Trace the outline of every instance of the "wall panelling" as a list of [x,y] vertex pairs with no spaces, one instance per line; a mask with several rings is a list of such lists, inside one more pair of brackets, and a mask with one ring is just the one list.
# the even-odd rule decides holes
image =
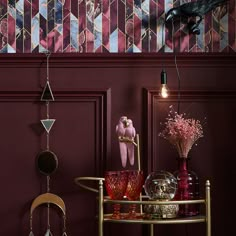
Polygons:
[[[160,122],[166,118],[170,104],[176,105],[178,83],[173,55],[167,54],[125,54],[95,54],[80,55],[72,54],[52,54],[50,58],[50,67],[49,71],[51,87],[54,93],[55,102],[50,103],[50,117],[57,119],[51,131],[50,148],[58,155],[59,168],[51,180],[51,191],[64,198],[68,214],[68,235],[78,235],[95,236],[97,228],[95,216],[97,210],[95,195],[79,188],[73,181],[75,177],[88,175],[102,176],[106,169],[122,169],[121,165],[115,127],[120,117],[125,114],[133,120],[136,130],[140,134],[142,165],[146,175],[153,170],[160,169],[175,170],[177,166],[175,150],[165,140],[159,139]],[[42,54],[0,54],[0,102],[1,114],[0,118],[1,130],[1,193],[0,201],[2,202],[0,220],[1,224],[0,233],[15,236],[27,235],[29,231],[29,208],[32,201],[36,196],[46,191],[46,180],[36,171],[35,158],[39,151],[45,147],[45,135],[39,121],[46,117],[45,104],[39,101],[46,79],[46,56]],[[236,104],[236,83],[234,77],[236,73],[236,58],[234,54],[176,54],[181,80],[181,111],[199,119],[205,119],[204,136],[191,151],[191,167],[199,174],[202,189],[206,179],[210,179],[212,186],[212,230],[214,236],[221,236],[235,230],[230,204],[222,201],[235,195],[231,184],[235,178],[235,152],[234,143],[236,128],[235,124]],[[204,235],[205,229],[204,224],[196,225],[184,225],[156,226],[156,235],[187,235],[195,236]],[[106,235],[118,236],[132,234],[147,236],[147,227],[134,225],[113,225],[105,224]],[[164,66],[168,75],[168,85],[173,93],[168,100],[161,100],[157,95],[160,82],[160,72]],[[43,207],[35,215],[35,235],[43,234],[46,226],[43,217],[45,213]],[[55,214],[52,224],[56,233],[60,233],[57,226],[61,224],[59,214]]]

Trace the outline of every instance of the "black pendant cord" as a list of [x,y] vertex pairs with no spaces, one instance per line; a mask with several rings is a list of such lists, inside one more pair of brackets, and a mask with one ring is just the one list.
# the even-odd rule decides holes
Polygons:
[[[164,40],[165,28],[165,21],[164,19],[162,30],[162,41],[163,53],[165,53],[165,44]],[[164,60],[162,60],[162,67],[164,70]]]
[[181,91],[180,82],[180,76],[178,67],[176,57],[176,53],[175,55],[175,64],[178,80],[178,102],[177,111],[179,115],[180,113],[180,95]]
[[177,63],[177,58],[175,49],[174,38],[174,21],[172,18],[172,34],[173,46],[174,56],[175,66],[177,74],[178,82],[178,90],[177,105],[177,113],[180,114],[180,100],[181,90],[181,86],[180,75]]

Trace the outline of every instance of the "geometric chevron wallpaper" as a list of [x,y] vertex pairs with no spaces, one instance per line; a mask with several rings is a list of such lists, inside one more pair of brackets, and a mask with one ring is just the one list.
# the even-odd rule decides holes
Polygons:
[[236,0],[229,0],[228,4],[217,8],[205,15],[200,27],[200,35],[189,35],[184,24],[180,21],[175,21],[173,26],[169,30],[164,24],[165,14],[169,9],[190,1],[191,0],[179,0],[175,1],[171,0],[0,0],[0,53],[41,53],[47,50],[54,53],[68,53],[72,52],[85,53],[116,53],[169,52],[236,52]]

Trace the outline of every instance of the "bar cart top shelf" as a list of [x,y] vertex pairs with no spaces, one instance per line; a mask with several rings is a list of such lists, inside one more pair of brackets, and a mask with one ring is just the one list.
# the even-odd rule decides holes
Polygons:
[[[99,209],[98,216],[99,236],[103,236],[103,223],[106,222],[115,223],[138,224],[149,224],[151,227],[150,236],[154,235],[153,225],[158,224],[177,224],[200,223],[206,223],[206,236],[211,236],[211,217],[210,194],[210,182],[211,181],[207,180],[205,186],[205,198],[196,200],[160,201],[148,201],[146,196],[141,196],[139,201],[131,201],[126,199],[122,200],[112,200],[107,196],[103,195],[104,190],[103,186],[105,179],[97,177],[78,177],[74,180],[76,184],[85,189],[98,194],[98,201]],[[110,214],[104,213],[104,204],[115,204],[113,203],[126,204],[149,205],[155,205],[190,204],[201,204],[205,205],[205,215],[200,215],[188,217],[183,217],[150,219],[146,219],[142,213],[140,214],[140,218],[134,219],[112,219]],[[87,185],[92,182],[91,181],[98,181],[98,188],[96,189]],[[87,184],[84,183],[87,182]]]

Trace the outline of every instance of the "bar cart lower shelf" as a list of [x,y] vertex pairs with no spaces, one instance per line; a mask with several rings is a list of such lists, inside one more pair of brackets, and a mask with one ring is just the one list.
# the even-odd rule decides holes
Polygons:
[[[109,223],[142,224],[146,224],[150,225],[150,236],[154,236],[154,224],[181,224],[202,223],[206,223],[206,236],[211,236],[211,212],[210,189],[210,184],[209,180],[206,181],[205,188],[205,198],[197,200],[172,201],[164,201],[152,202],[145,200],[145,196],[142,196],[140,201],[118,200],[112,200],[107,197],[103,195],[104,190],[103,183],[105,178],[89,177],[77,177],[74,182],[81,187],[88,190],[93,192],[98,193],[98,232],[98,236],[103,236],[103,226],[105,222]],[[116,203],[123,204],[136,204],[141,206],[146,205],[152,205],[187,204],[201,204],[205,205],[205,214],[196,216],[188,217],[182,217],[159,219],[148,219],[142,218],[143,214],[140,214],[140,217],[136,219],[112,219],[111,216],[113,214],[108,214],[104,213],[104,204],[114,204]],[[85,181],[98,181],[98,189],[93,188],[81,183]]]

